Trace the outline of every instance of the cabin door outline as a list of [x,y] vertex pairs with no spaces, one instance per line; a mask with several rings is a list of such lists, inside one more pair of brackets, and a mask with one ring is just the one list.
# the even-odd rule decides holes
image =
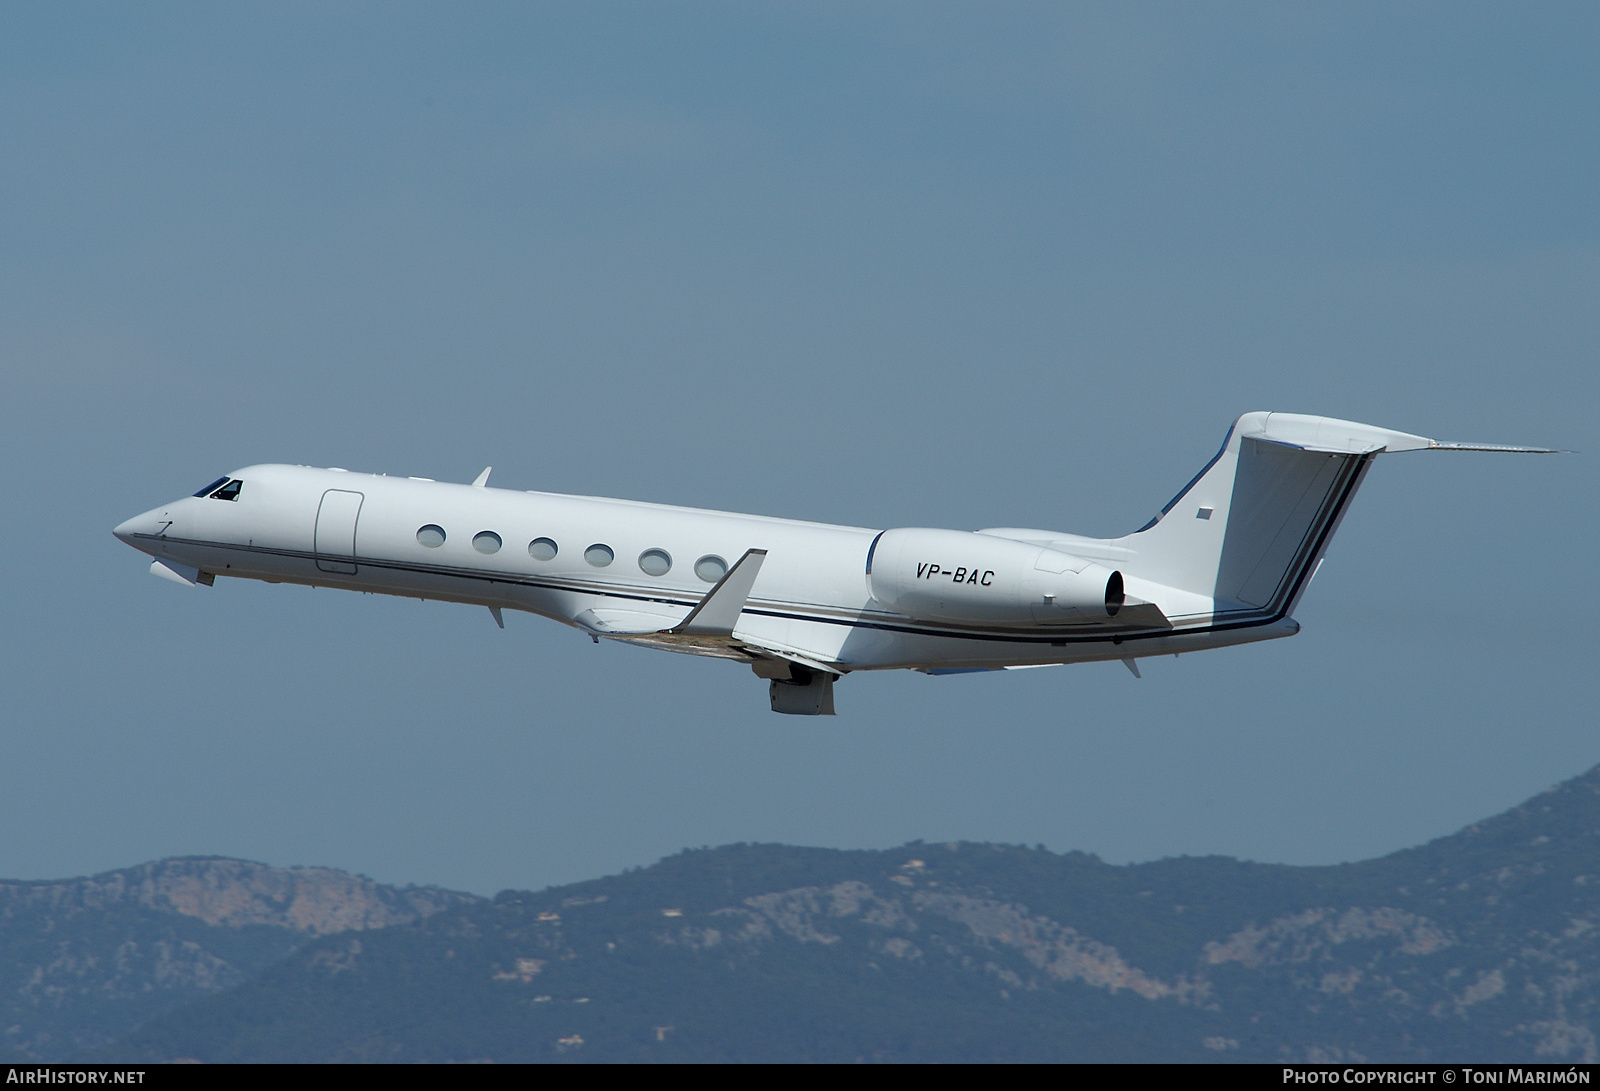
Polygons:
[[330,489],[324,492],[319,505],[314,535],[314,548],[317,568],[325,573],[352,574],[357,572],[355,544],[357,523],[364,498],[364,493],[347,490]]

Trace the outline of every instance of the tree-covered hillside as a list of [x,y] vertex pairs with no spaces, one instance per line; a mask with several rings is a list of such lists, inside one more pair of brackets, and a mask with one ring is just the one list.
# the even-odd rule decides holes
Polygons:
[[175,1005],[233,987],[284,957],[309,937],[351,930],[368,930],[409,922],[469,897],[430,888],[396,889],[327,868],[278,868],[223,858],[179,858],[75,880],[0,883],[0,1060],[64,1060],[101,1045]]
[[[536,893],[506,892],[491,900],[430,890],[397,890],[322,871],[314,893],[286,894],[287,873],[231,861],[176,861],[147,867],[205,872],[208,898],[124,898],[99,905],[41,892],[75,884],[10,884],[0,894],[34,907],[1,916],[9,1020],[28,1029],[10,1045],[32,1057],[89,1049],[99,1059],[345,1061],[1319,1059],[1420,1060],[1595,1060],[1600,941],[1600,768],[1433,844],[1358,864],[1312,869],[1194,857],[1115,867],[1090,856],[991,844],[915,844],[884,852],[741,845],[684,853],[626,874]],[[256,895],[232,891],[251,868]]]

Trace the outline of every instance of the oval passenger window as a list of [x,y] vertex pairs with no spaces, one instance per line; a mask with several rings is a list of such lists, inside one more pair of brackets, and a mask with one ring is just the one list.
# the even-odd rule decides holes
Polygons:
[[528,549],[530,556],[537,560],[546,561],[553,559],[558,554],[558,547],[555,541],[547,537],[540,537],[529,543]]
[[493,554],[499,551],[502,545],[502,540],[499,535],[491,531],[481,531],[473,537],[473,547],[482,554]]
[[587,548],[584,554],[585,560],[591,565],[597,567],[605,567],[611,564],[614,559],[614,552],[609,546],[596,543]]
[[650,549],[640,555],[638,563],[642,571],[649,575],[658,577],[666,574],[672,567],[671,557],[666,551],[659,549]]
[[720,556],[708,555],[701,558],[695,563],[694,570],[696,575],[706,583],[715,583],[727,573],[727,564]]
[[446,539],[445,531],[438,525],[429,524],[422,527],[417,531],[416,537],[419,544],[429,548],[436,548],[442,545]]

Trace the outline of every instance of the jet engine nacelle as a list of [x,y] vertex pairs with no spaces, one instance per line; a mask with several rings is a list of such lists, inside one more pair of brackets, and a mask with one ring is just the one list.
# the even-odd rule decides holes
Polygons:
[[903,528],[884,531],[874,543],[868,559],[869,591],[877,601],[890,608],[918,619],[1023,626],[1081,623],[1114,616],[1125,600],[1122,574],[1096,563],[1052,549],[982,534],[941,529]]

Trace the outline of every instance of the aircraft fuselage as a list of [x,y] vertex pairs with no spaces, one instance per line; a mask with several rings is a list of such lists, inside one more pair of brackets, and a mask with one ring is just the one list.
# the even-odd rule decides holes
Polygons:
[[219,576],[330,587],[487,606],[502,623],[504,609],[538,614],[604,638],[745,662],[771,683],[773,708],[783,712],[831,713],[833,679],[852,671],[909,668],[936,673],[1123,659],[1179,653],[1292,635],[1300,628],[1291,616],[1375,455],[1384,451],[1455,447],[1412,435],[1326,418],[1252,412],[1236,421],[1217,456],[1144,529],[1112,540],[1015,527],[978,531],[840,526],[622,500],[489,488],[485,475],[471,485],[287,465],[253,465],[117,526],[116,537],[155,558],[151,570],[182,583],[211,583]]
[[[972,625],[923,623],[880,607],[870,593],[865,565],[877,529],[831,525],[614,499],[530,492],[296,466],[262,465],[228,475],[242,484],[234,501],[188,496],[129,520],[116,529],[117,537],[156,558],[214,575],[414,597],[534,613],[601,635],[614,635],[578,622],[587,612],[658,618],[667,629],[699,602],[721,575],[750,549],[767,550],[765,565],[740,618],[739,635],[849,670],[942,667],[975,668],[1129,658],[1123,633],[1098,639],[1068,630],[1017,632]],[[1293,626],[1199,641],[1174,633],[1137,646],[1142,656],[1286,635],[1298,628]],[[953,582],[960,555],[922,562]],[[660,576],[647,573],[640,560],[649,552],[671,564]],[[424,527],[440,527],[444,541],[424,546],[417,535]],[[555,555],[543,560],[529,546],[541,540],[555,544]]]

